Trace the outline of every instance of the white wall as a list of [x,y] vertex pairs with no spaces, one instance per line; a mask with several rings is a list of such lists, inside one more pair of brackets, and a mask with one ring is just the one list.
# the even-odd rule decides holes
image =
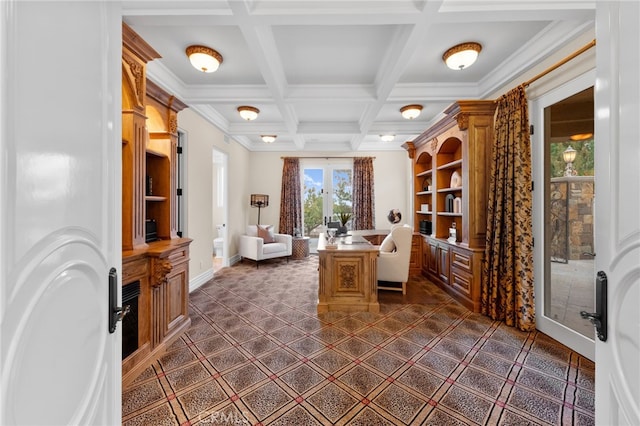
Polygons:
[[375,216],[377,229],[388,229],[390,225],[387,219],[388,212],[393,208],[398,208],[403,213],[403,222],[410,223],[412,216],[410,210],[412,203],[412,199],[410,195],[411,171],[411,162],[406,151],[385,151],[351,152],[335,154],[324,152],[320,153],[306,152],[250,152],[249,172],[249,191],[244,198],[247,214],[247,221],[244,225],[256,223],[257,219],[257,209],[249,207],[249,198],[251,193],[269,194],[269,206],[261,210],[261,223],[278,226],[279,220],[283,161],[281,157],[314,157],[331,156],[341,157],[366,156],[375,157],[374,166]]
[[224,134],[196,113],[186,108],[178,114],[179,129],[185,134],[186,176],[185,182],[186,222],[185,237],[194,239],[190,247],[190,280],[212,273],[212,248],[216,230],[212,221],[213,215],[213,148],[226,153],[228,156],[229,182],[228,213],[229,220],[227,224],[229,251],[231,255],[237,252],[236,238],[244,229],[246,210],[244,203],[240,203],[240,197],[236,195],[247,193],[247,177],[248,151],[239,144],[232,141],[227,144],[224,140]]

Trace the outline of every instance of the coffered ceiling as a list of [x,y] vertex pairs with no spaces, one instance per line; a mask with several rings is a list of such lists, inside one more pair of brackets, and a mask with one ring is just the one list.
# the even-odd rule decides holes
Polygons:
[[[361,0],[247,0],[203,1],[124,1],[124,21],[163,57],[148,64],[148,76],[167,91],[171,92],[233,139],[252,150],[336,152],[398,149],[402,143],[415,137],[440,118],[441,112],[456,99],[482,99],[511,79],[543,60],[576,36],[592,30],[594,25],[595,2],[582,1],[386,0],[375,1]],[[442,59],[443,53],[452,46],[469,40],[481,43],[482,50],[476,63],[467,69],[455,71],[448,69]],[[215,73],[202,73],[191,66],[185,52],[186,46],[207,45],[219,52],[225,60]],[[241,119],[236,110],[239,105],[251,105],[261,110],[258,119],[249,122]],[[403,119],[399,111],[402,106],[415,103],[423,106],[422,114],[414,120]],[[263,134],[278,135],[274,143],[266,144],[259,137]],[[381,142],[381,134],[395,134],[394,142]]]

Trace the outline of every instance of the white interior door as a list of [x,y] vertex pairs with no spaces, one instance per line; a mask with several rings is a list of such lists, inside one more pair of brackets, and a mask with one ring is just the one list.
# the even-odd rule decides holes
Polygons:
[[0,243],[1,381],[0,425],[117,424],[121,423],[120,406],[120,331],[110,335],[108,328],[108,273],[111,266],[121,267],[120,138],[121,13],[116,2],[33,2],[4,0],[0,9],[0,139],[2,143],[0,185]]
[[636,1],[615,2],[597,2],[596,38],[597,78],[595,97],[596,115],[596,139],[608,142],[596,145],[596,192],[600,195],[596,204],[596,242],[598,249],[596,268],[608,275],[608,337],[606,341],[596,340],[596,425],[640,425],[640,419],[640,289],[640,98],[640,57],[639,53],[640,39],[640,3]]

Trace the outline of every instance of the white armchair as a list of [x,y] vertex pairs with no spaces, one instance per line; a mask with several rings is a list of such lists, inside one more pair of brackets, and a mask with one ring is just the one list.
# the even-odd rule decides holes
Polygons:
[[[377,289],[402,291],[406,295],[406,285],[409,275],[409,268],[413,231],[409,225],[397,225],[391,228],[391,232],[386,236],[379,248],[380,252],[377,261],[377,277],[379,284]],[[401,283],[401,287],[395,287],[383,285],[381,287],[380,282],[394,282]]]
[[240,237],[240,246],[239,248],[241,259],[248,258],[256,261],[256,267],[258,267],[260,261],[262,260],[286,256],[288,262],[288,257],[292,255],[292,235],[284,234],[273,233],[273,225],[260,225],[261,229],[259,230],[257,225],[248,225],[246,229],[246,234]]

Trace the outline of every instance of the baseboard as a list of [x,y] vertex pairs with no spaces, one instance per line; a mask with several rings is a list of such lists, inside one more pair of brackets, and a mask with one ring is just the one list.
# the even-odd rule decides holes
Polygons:
[[192,292],[213,278],[214,274],[213,272],[213,268],[207,270],[196,277],[195,277],[189,281],[189,292]]
[[231,266],[241,261],[241,257],[238,253],[230,258],[229,259],[229,265]]

